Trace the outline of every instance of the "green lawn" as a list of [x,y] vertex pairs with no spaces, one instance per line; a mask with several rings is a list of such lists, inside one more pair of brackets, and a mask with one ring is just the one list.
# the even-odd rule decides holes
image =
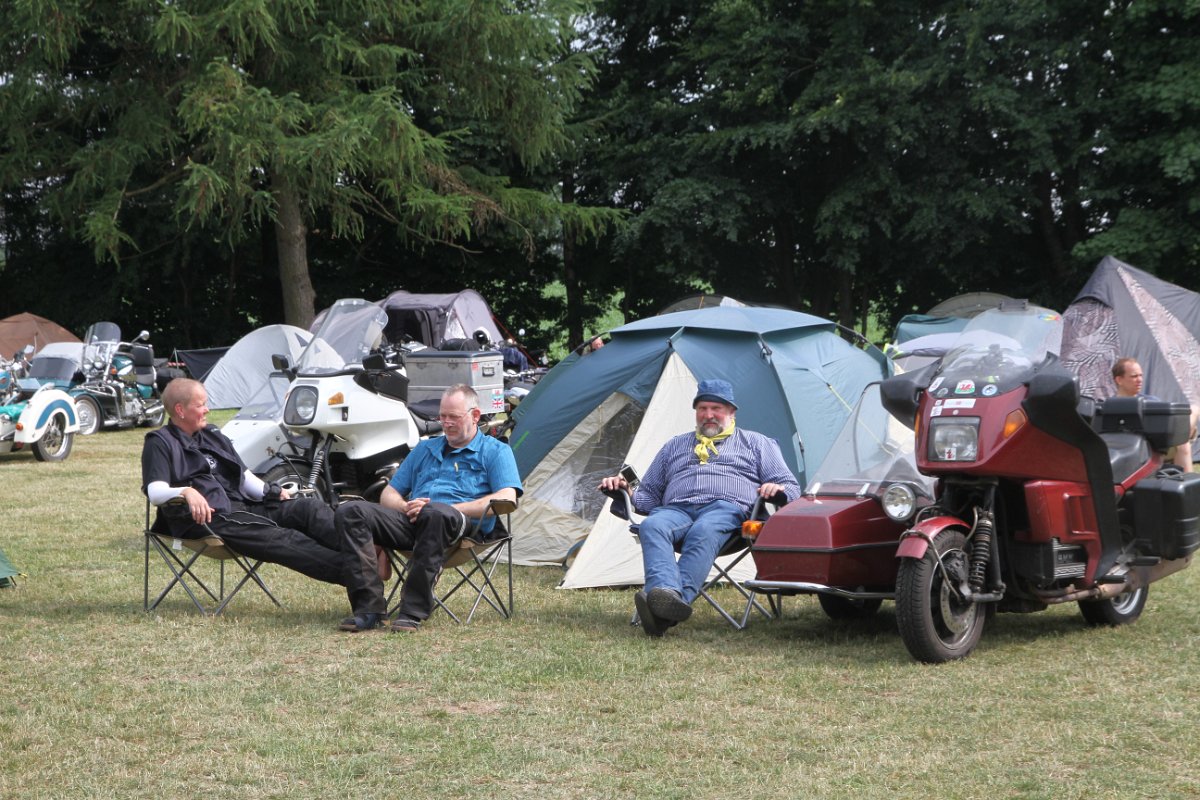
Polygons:
[[78,438],[73,455],[61,464],[39,464],[27,453],[0,456],[0,546],[27,576],[16,589],[0,590],[0,798],[616,798],[1179,798],[1200,796],[1200,689],[1200,570],[1188,570],[1153,587],[1143,620],[1122,629],[1087,629],[1074,606],[1026,616],[998,615],[975,655],[963,662],[933,668],[912,662],[899,640],[890,603],[872,622],[840,625],[828,622],[813,599],[789,600],[784,618],[735,633],[707,607],[660,641],[629,627],[630,591],[562,592],[557,570],[518,568],[514,620],[485,615],[462,627],[438,613],[417,635],[339,634],[334,625],[348,611],[342,591],[268,566],[265,573],[285,608],[246,593],[223,618],[200,618],[180,594],[150,616],[141,612],[143,557],[139,459],[142,431]]

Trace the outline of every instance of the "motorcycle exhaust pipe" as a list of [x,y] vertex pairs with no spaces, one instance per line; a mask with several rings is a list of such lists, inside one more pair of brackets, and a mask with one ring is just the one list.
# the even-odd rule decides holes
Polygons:
[[1039,599],[1049,604],[1057,604],[1080,601],[1110,599],[1137,587],[1126,576],[1126,580],[1118,583],[1111,583],[1101,584],[1088,589],[1078,590],[1056,595],[1039,593]]

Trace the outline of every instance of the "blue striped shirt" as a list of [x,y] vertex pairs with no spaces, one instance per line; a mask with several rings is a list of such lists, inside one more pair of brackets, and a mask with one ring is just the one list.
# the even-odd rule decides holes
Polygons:
[[701,464],[695,450],[698,441],[694,432],[679,435],[671,439],[659,450],[633,496],[635,509],[644,514],[661,505],[676,503],[707,503],[717,500],[727,500],[740,505],[748,516],[757,497],[757,490],[763,483],[776,483],[783,486],[789,502],[801,495],[801,489],[785,462],[776,440],[756,432],[736,428],[730,437],[716,444],[718,452],[710,455],[706,464]]

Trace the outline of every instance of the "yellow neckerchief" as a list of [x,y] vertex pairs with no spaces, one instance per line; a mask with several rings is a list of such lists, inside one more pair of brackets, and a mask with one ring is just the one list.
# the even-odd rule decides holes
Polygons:
[[734,433],[735,427],[735,422],[731,421],[726,429],[720,433],[710,438],[703,435],[697,429],[696,436],[699,443],[694,448],[701,464],[706,464],[709,458],[709,450],[711,449],[712,456],[717,454],[716,443],[725,440]]

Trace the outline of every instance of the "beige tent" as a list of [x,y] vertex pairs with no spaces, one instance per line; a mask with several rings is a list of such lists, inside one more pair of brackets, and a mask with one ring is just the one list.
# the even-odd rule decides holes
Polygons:
[[46,344],[54,342],[81,342],[79,338],[63,327],[45,318],[29,313],[22,313],[0,320],[0,356],[9,357],[24,349],[26,345],[32,345],[35,353]]

